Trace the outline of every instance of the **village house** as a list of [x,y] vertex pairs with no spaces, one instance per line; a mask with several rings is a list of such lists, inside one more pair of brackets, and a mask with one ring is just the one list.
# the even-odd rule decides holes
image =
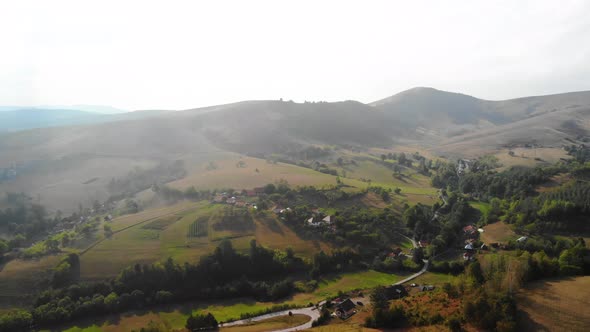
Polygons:
[[468,237],[472,237],[478,235],[478,233],[477,228],[473,225],[468,225],[463,228],[463,231],[464,235]]
[[356,306],[352,300],[350,299],[346,299],[336,305],[335,314],[338,317],[342,319],[346,319],[355,314],[356,312],[355,308]]
[[321,217],[313,216],[306,220],[306,224],[313,227],[328,226],[332,224],[331,216],[327,216],[321,219],[319,218]]
[[406,288],[402,285],[394,285],[386,287],[387,295],[388,299],[399,299],[408,295],[408,292]]
[[418,246],[422,248],[424,248],[428,246],[429,244],[429,242],[427,241],[421,240],[419,241],[418,242]]

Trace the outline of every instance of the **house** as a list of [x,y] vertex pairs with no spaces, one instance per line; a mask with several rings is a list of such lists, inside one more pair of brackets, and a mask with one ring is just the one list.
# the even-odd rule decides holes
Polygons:
[[529,237],[523,236],[519,238],[516,240],[516,241],[520,243],[521,243],[525,242],[528,238]]
[[406,289],[403,285],[394,285],[386,287],[387,295],[389,299],[399,299],[408,295],[408,293]]
[[418,288],[422,291],[431,291],[435,289],[435,286],[431,285],[423,285]]
[[237,200],[236,201],[234,205],[237,207],[245,207],[247,203],[245,201]]
[[472,225],[468,225],[463,228],[463,231],[465,235],[471,235],[476,233],[477,232],[477,228],[476,227]]
[[257,187],[253,189],[256,195],[260,195],[265,193],[265,188],[263,187]]
[[236,203],[236,197],[232,196],[232,197],[226,199],[226,203],[228,204],[232,204],[232,205]]
[[253,196],[257,196],[256,192],[253,190],[246,190],[246,196],[253,197]]
[[349,299],[347,299],[337,304],[335,312],[336,316],[342,319],[346,319],[355,314],[356,312],[355,307],[357,306]]
[[464,249],[468,251],[473,251],[474,249],[473,245],[472,244],[469,244],[465,245]]
[[327,217],[326,215],[326,217],[322,219],[322,222],[328,225],[330,225],[332,223],[331,218],[332,217],[328,215]]
[[428,246],[429,244],[429,242],[427,241],[421,240],[419,241],[418,242],[418,246],[422,248],[424,248]]
[[393,258],[397,257],[402,254],[402,249],[399,247],[398,247],[393,250],[393,251],[388,254],[388,257],[393,257]]
[[307,225],[314,227],[318,227],[322,225],[322,223],[318,221],[315,220],[314,217],[311,217],[306,221]]

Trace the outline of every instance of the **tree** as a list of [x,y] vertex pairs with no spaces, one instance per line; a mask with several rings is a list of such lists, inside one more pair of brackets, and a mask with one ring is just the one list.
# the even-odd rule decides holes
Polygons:
[[387,157],[385,154],[381,154],[381,156],[380,156],[382,161],[385,161]]
[[8,243],[4,240],[0,239],[0,255],[2,255],[8,251],[9,247],[8,248]]
[[111,226],[108,224],[104,224],[103,229],[104,227],[104,231],[105,237],[107,237],[108,238],[112,236],[113,232]]
[[387,309],[389,305],[389,301],[386,288],[383,286],[377,286],[372,292],[370,296],[371,301],[374,309]]
[[337,160],[337,164],[340,166],[342,166],[344,162],[342,157],[339,157]]
[[32,314],[24,310],[15,310],[4,314],[0,318],[0,332],[21,331],[30,331],[33,323],[33,319]]
[[218,327],[218,323],[214,316],[210,312],[206,315],[197,314],[193,315],[191,314],[188,318],[185,326],[187,330],[192,331],[196,331],[204,329],[215,329]]

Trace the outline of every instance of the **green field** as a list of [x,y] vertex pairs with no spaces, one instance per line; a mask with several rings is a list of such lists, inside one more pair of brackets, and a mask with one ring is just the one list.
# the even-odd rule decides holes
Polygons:
[[477,201],[472,201],[468,203],[474,208],[478,210],[483,214],[481,215],[487,215],[489,212],[491,208],[490,204],[488,203]]

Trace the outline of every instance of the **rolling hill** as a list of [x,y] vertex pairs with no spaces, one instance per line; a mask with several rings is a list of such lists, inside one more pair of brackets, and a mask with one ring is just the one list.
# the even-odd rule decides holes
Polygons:
[[[106,184],[113,178],[123,177],[132,170],[153,168],[163,163],[181,160],[192,166],[228,157],[237,153],[266,158],[271,155],[298,156],[309,147],[335,146],[359,149],[378,147],[388,149],[397,146],[421,146],[436,154],[471,157],[513,147],[532,145],[558,149],[564,144],[581,143],[588,138],[590,126],[590,91],[498,101],[481,100],[470,96],[427,88],[415,88],[370,104],[364,104],[356,101],[299,103],[272,100],[250,101],[174,112],[148,111],[99,116],[109,121],[27,130],[0,134],[0,169],[18,167],[19,176],[15,180],[0,182],[0,192],[23,191],[33,196],[55,197],[54,208],[59,202],[70,201],[76,207],[82,196],[84,202],[106,198]],[[91,121],[96,115],[82,113]],[[73,118],[82,114],[74,111]]]

